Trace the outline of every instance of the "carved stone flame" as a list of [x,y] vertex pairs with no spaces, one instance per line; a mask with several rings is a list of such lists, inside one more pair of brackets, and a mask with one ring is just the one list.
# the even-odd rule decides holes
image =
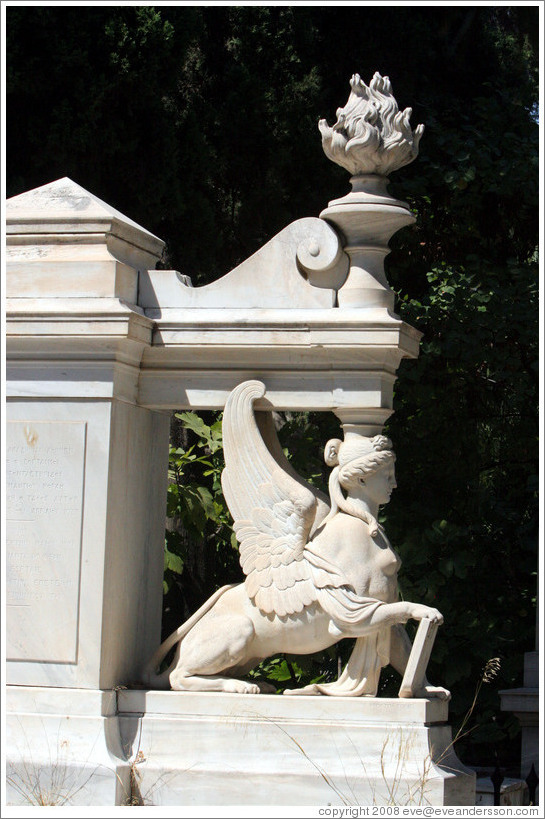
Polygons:
[[368,87],[356,73],[350,80],[351,93],[345,106],[336,110],[337,121],[331,128],[325,119],[319,121],[324,151],[329,158],[349,171],[352,175],[373,174],[386,176],[397,169],[411,162],[417,157],[419,142],[425,128],[421,123],[413,132],[409,122],[412,112],[410,107],[401,112],[392,93],[392,87],[388,77],[383,77],[376,71]]

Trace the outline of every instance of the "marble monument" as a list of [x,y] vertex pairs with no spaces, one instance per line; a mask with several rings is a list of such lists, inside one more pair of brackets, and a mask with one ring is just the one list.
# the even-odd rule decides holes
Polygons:
[[[7,434],[7,636],[6,755],[9,804],[24,805],[37,798],[50,804],[97,806],[141,802],[161,805],[474,804],[474,777],[455,757],[448,720],[448,693],[425,680],[425,667],[441,615],[434,609],[396,599],[398,559],[377,522],[377,509],[394,487],[394,454],[382,428],[393,410],[393,388],[400,359],[418,356],[420,334],[394,314],[394,296],[383,272],[390,236],[415,220],[408,206],[387,193],[388,174],[415,158],[423,128],[410,129],[410,109],[399,111],[388,78],[375,74],[368,86],[354,74],[349,99],[333,126],[320,122],[325,152],[351,172],[352,191],[315,216],[295,221],[224,277],[204,287],[194,287],[186,272],[156,269],[164,245],[160,239],[68,178],[10,198],[7,204],[6,316]],[[178,655],[166,674],[157,666],[166,646],[159,649],[169,422],[172,409],[225,409],[226,445],[225,497],[233,514],[245,580],[235,588],[221,589],[168,641]],[[339,681],[282,697],[255,691],[243,677],[247,666],[277,650],[309,651],[335,642],[348,633],[356,637],[356,647]],[[331,467],[330,498],[322,497],[288,467],[269,422],[271,410],[332,410],[343,428],[343,438],[326,444],[325,459]],[[378,675],[387,661],[405,673],[398,698],[375,697]],[[411,617],[421,620],[412,649],[401,623]],[[150,688],[135,685],[145,668]]]

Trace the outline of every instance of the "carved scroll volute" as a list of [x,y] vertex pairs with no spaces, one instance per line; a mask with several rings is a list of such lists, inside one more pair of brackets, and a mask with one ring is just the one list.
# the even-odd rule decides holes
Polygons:
[[387,191],[388,174],[416,159],[424,125],[419,125],[413,132],[409,124],[411,108],[399,111],[389,79],[376,72],[368,87],[356,73],[350,81],[351,93],[345,107],[337,110],[337,121],[331,128],[324,119],[319,122],[324,151],[330,159],[348,170],[351,174],[352,191],[343,198],[332,201],[319,216],[339,228],[346,242],[345,251],[351,260],[348,278],[338,294],[338,307],[380,307],[393,310],[394,296],[384,274],[384,258],[390,251],[388,243],[393,234],[402,227],[416,221],[408,205],[390,196]]

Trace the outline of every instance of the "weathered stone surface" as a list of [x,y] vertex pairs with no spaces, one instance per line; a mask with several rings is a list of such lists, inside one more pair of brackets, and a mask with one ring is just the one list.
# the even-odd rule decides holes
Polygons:
[[[167,472],[169,417],[102,394],[102,382],[97,384],[97,396],[49,400],[40,393],[31,400],[12,399],[7,404],[8,446],[22,447],[21,437],[38,435],[36,447],[64,445],[71,448],[50,471],[62,473],[54,479],[65,486],[74,512],[63,513],[61,503],[57,512],[42,515],[31,523],[16,521],[11,536],[18,541],[14,554],[31,555],[34,567],[17,576],[17,559],[7,563],[10,573],[7,579],[8,603],[24,602],[29,608],[8,610],[8,645],[7,682],[12,684],[96,688],[124,684],[134,676],[160,634],[165,499]],[[7,495],[17,496],[22,471],[38,472],[30,467],[31,458],[21,462],[16,449],[8,478]],[[23,497],[23,507],[13,517],[30,517],[32,506],[28,498],[38,496],[39,477]],[[55,596],[45,599],[34,588],[52,584],[33,582],[37,580],[54,580]],[[86,386],[92,394],[92,381]]]
[[253,255],[217,281],[201,287],[192,287],[189,278],[174,271],[151,270],[141,276],[139,304],[147,310],[155,308],[232,309],[295,309],[330,308],[334,306],[336,292],[344,283],[348,270],[348,258],[343,252],[340,238],[333,228],[318,218],[304,218],[290,224]]
[[8,298],[85,297],[104,298],[110,296],[127,299],[133,303],[137,302],[138,272],[156,264],[162,253],[164,242],[68,178],[64,178],[8,199],[6,206],[7,261],[6,294]]
[[7,750],[5,800],[7,805],[33,811],[33,806],[50,805],[67,811],[72,806],[106,806],[126,804],[131,794],[130,765],[121,744],[114,691],[87,691],[78,689],[8,686],[6,694],[4,743]]
[[474,804],[475,774],[460,763],[452,749],[450,728],[445,724],[448,708],[446,701],[417,699],[407,700],[377,698],[285,697],[207,693],[177,692],[121,691],[118,698],[123,747],[133,747],[132,759],[141,751],[141,763],[137,765],[140,794],[161,806],[197,805],[398,805],[421,806]]
[[[78,602],[80,592],[84,465],[86,438],[86,422],[18,422],[8,422],[8,449],[6,458],[7,500],[7,659],[73,663],[77,661],[79,611]],[[47,631],[37,627],[39,622],[48,622]]]

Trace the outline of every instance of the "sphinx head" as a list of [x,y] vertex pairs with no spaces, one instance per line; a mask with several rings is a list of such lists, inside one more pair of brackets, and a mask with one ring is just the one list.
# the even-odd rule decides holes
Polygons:
[[382,434],[370,438],[360,435],[349,435],[346,440],[332,439],[327,443],[324,454],[325,462],[333,468],[329,485],[333,514],[339,510],[366,520],[369,524],[372,535],[376,534],[377,526],[375,516],[378,506],[387,503],[396,484],[395,477],[395,455],[392,449],[392,442]]

